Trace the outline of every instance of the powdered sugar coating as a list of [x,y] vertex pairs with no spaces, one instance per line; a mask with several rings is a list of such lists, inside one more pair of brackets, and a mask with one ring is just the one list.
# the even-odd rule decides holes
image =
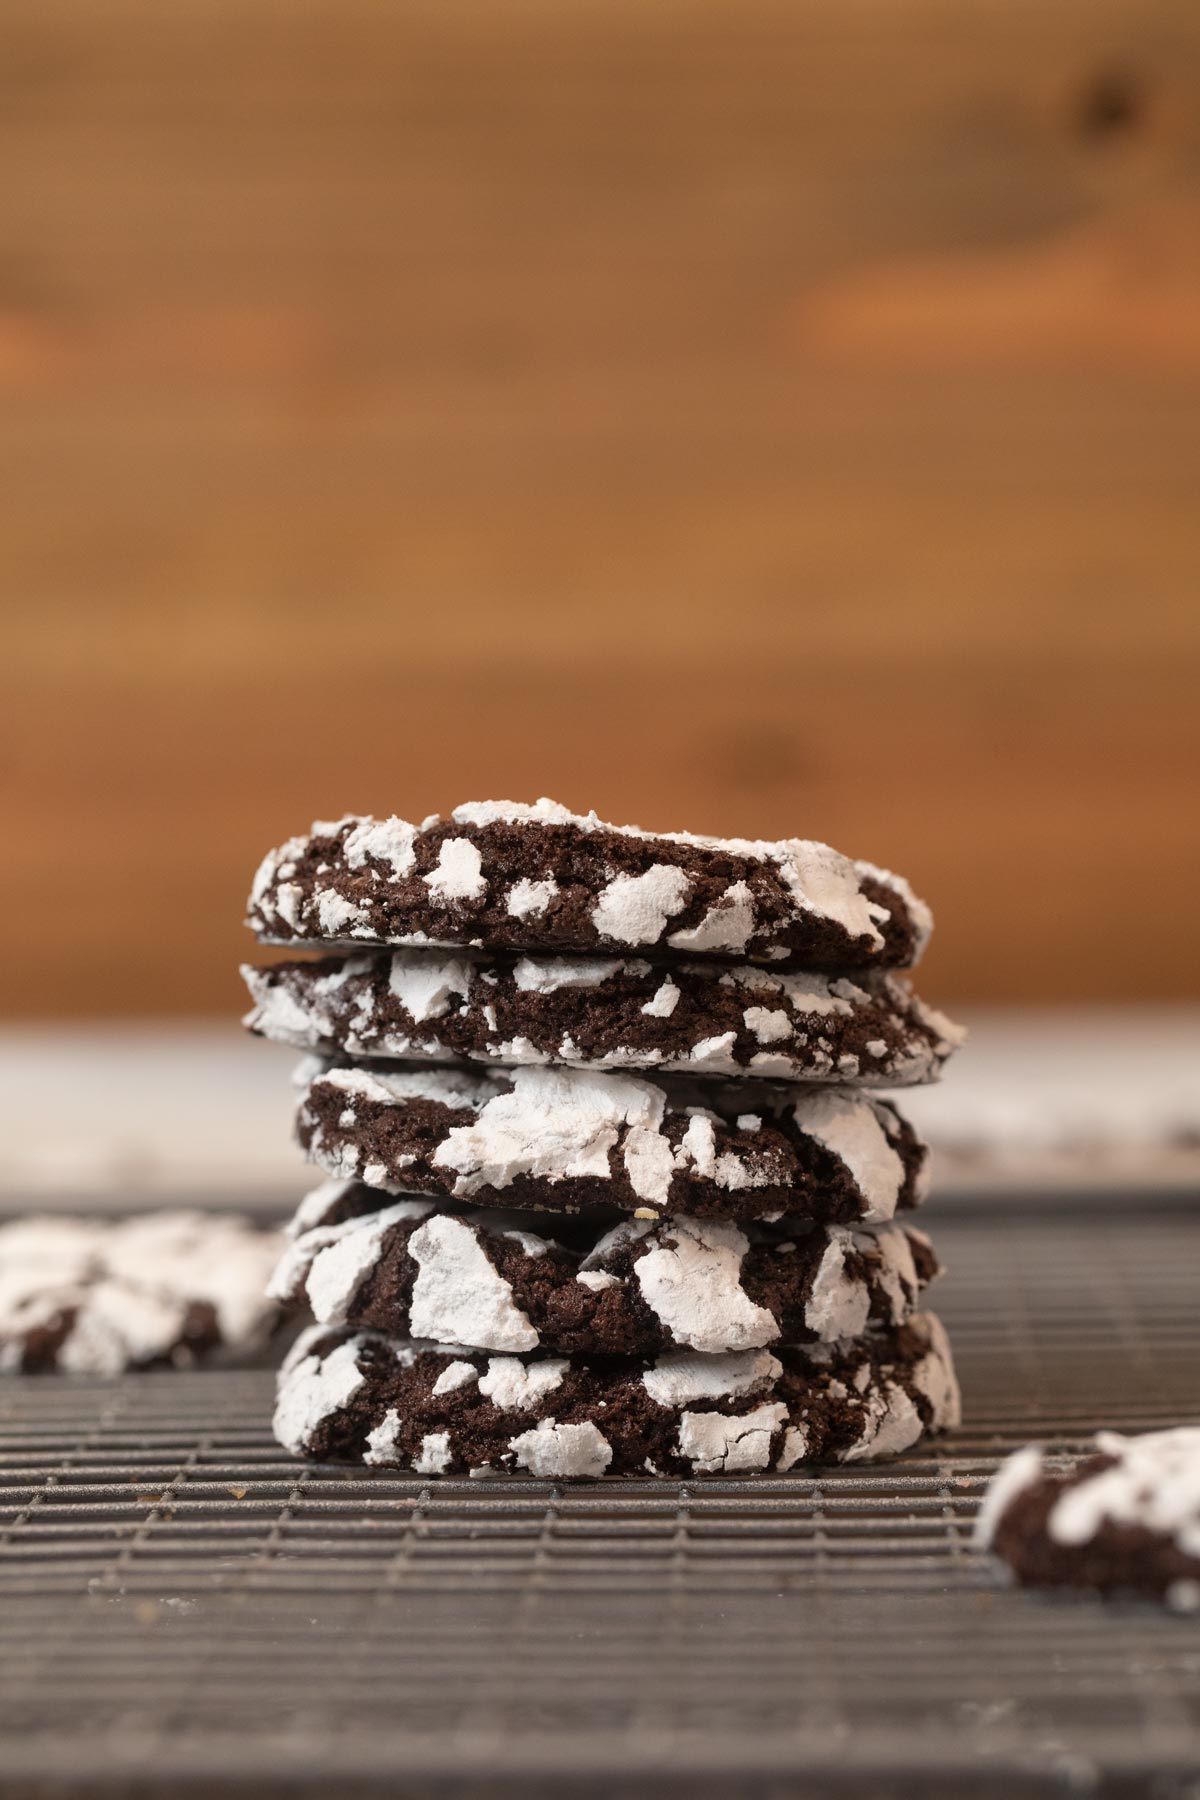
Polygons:
[[685,1412],[681,1417],[678,1440],[680,1453],[691,1461],[695,1474],[742,1473],[769,1468],[773,1436],[787,1416],[787,1406],[780,1402],[762,1404],[749,1413],[733,1417],[713,1412]]
[[318,1334],[281,1374],[277,1422],[289,1448],[322,1458],[339,1457],[430,1472],[470,1472],[480,1478],[522,1471],[543,1479],[594,1479],[605,1473],[627,1476],[740,1474],[797,1467],[801,1461],[838,1461],[892,1453],[912,1431],[942,1426],[910,1377],[915,1362],[947,1352],[922,1315],[898,1332],[881,1335],[861,1352],[832,1348],[811,1355],[796,1349],[713,1359],[689,1353],[675,1359],[664,1388],[661,1357],[653,1366],[634,1359],[491,1358],[460,1351],[454,1361],[471,1364],[479,1376],[448,1389],[440,1384],[454,1353],[369,1334]]
[[474,1364],[461,1360],[456,1360],[449,1363],[435,1380],[432,1391],[435,1396],[452,1393],[465,1386],[477,1382],[479,1372]]
[[782,973],[749,965],[689,962],[669,966],[640,957],[501,956],[469,958],[400,950],[242,969],[255,1005],[244,1022],[261,1035],[306,1048],[337,1050],[359,1057],[554,1064],[631,1072],[644,1069],[834,1083],[847,1077],[868,1086],[908,1085],[934,1079],[963,1036],[959,1028],[919,1000],[901,979],[878,971],[860,978]]
[[691,886],[684,871],[667,865],[653,865],[641,875],[616,875],[600,892],[592,912],[592,921],[599,940],[634,946],[660,943],[667,922],[683,909]]
[[444,901],[478,899],[486,890],[486,880],[482,871],[482,858],[478,847],[467,838],[449,838],[441,842],[437,866],[422,878],[432,893]]
[[327,1172],[395,1192],[438,1191],[480,1203],[571,1209],[580,1203],[741,1219],[791,1212],[822,1219],[886,1220],[910,1200],[924,1154],[893,1108],[853,1090],[755,1090],[757,1127],[741,1126],[745,1095],[738,1083],[713,1084],[706,1089],[601,1071],[532,1067],[476,1074],[460,1069],[325,1068],[311,1080],[301,1100],[298,1124],[302,1144]]
[[347,816],[289,840],[265,859],[252,884],[248,923],[272,941],[358,940],[362,942],[536,948],[553,946],[572,953],[605,946],[654,945],[694,954],[788,961],[802,967],[843,968],[915,962],[930,931],[928,912],[901,880],[813,841],[726,839],[614,826],[542,799],[535,805],[488,801],[458,807],[447,820],[432,815],[417,826],[395,819]]
[[504,1350],[527,1350],[538,1346],[539,1334],[514,1301],[513,1290],[488,1259],[477,1234],[463,1221],[450,1215],[437,1215],[423,1222],[408,1240],[408,1250],[419,1270],[411,1291],[409,1328],[415,1335]]
[[680,1407],[702,1399],[728,1398],[763,1391],[782,1370],[776,1357],[765,1351],[757,1350],[704,1356],[693,1352],[672,1352],[662,1357],[642,1375],[643,1384],[650,1397],[660,1405]]
[[[545,1349],[563,1352],[630,1354],[674,1347],[717,1353],[788,1341],[847,1339],[872,1326],[901,1324],[916,1307],[922,1283],[937,1266],[923,1234],[895,1224],[874,1228],[736,1225],[681,1216],[627,1221],[609,1229],[574,1227],[572,1248],[527,1228],[529,1217],[502,1212],[452,1213],[447,1202],[423,1198],[310,1230],[291,1242],[272,1280],[271,1292],[283,1301],[307,1298],[321,1324],[348,1324],[495,1350]],[[576,1285],[609,1298],[598,1310],[579,1306]],[[926,1276],[918,1275],[912,1246],[922,1245]]]
[[869,1201],[871,1217],[892,1217],[905,1181],[905,1166],[886,1127],[887,1115],[877,1103],[866,1101],[846,1090],[798,1095],[793,1106],[796,1125],[819,1141],[839,1158]]
[[635,1263],[635,1273],[645,1300],[678,1344],[703,1352],[735,1351],[763,1346],[778,1337],[778,1324],[772,1313],[749,1298],[741,1284],[742,1261],[750,1245],[746,1234],[734,1224],[681,1218],[673,1222],[673,1231],[652,1247],[645,1248]]
[[479,1379],[479,1391],[502,1410],[529,1410],[560,1384],[568,1364],[565,1360],[548,1358],[536,1361],[524,1361],[514,1356],[489,1358],[485,1372]]
[[603,1475],[612,1461],[612,1447],[593,1422],[562,1424],[547,1418],[537,1426],[511,1439],[509,1447],[515,1455],[517,1465],[539,1479],[596,1479]]
[[[326,1355],[311,1354],[285,1364],[279,1385],[272,1427],[277,1440],[292,1453],[300,1455],[318,1427],[347,1405],[363,1386],[365,1377],[360,1366],[358,1340],[352,1339],[336,1346]],[[395,1414],[386,1417],[367,1439],[371,1452],[385,1459],[394,1444]]]

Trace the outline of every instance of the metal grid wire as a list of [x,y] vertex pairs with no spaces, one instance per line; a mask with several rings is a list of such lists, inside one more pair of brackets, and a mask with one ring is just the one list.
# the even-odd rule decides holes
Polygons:
[[1143,1429],[1200,1417],[1200,1213],[1130,1202],[1123,1212],[961,1215],[938,1224],[938,1247],[951,1269],[937,1296],[958,1353],[969,1421],[959,1435],[893,1464],[753,1481],[485,1484],[296,1465],[269,1437],[270,1371],[153,1375],[110,1381],[10,1380],[0,1388],[0,1728],[8,1793],[280,1794],[893,1793],[1140,1792],[1195,1794],[1200,1757],[1200,1620],[1167,1617],[1151,1606],[1029,1596],[1002,1589],[968,1544],[972,1514],[999,1456],[1035,1436],[1072,1451],[1100,1424]]

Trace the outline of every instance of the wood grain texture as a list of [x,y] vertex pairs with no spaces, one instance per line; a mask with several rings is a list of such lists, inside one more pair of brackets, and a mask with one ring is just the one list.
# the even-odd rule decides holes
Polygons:
[[234,1010],[242,896],[259,852],[315,816],[366,808],[420,815],[471,796],[544,793],[650,826],[819,836],[908,872],[940,915],[925,986],[948,1001],[1171,998],[1200,988],[1196,942],[1200,518],[1200,14],[1176,0],[952,6],[940,0],[783,0],[375,5],[373,0],[175,0],[171,7],[13,0],[0,13],[0,555],[8,620],[0,692],[9,1009],[26,1014]]

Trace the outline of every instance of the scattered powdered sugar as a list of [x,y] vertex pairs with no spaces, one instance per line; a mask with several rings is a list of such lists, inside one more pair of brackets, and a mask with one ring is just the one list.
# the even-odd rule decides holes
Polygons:
[[715,1173],[716,1153],[715,1123],[713,1116],[698,1110],[694,1110],[679,1146],[681,1157],[692,1164],[698,1174],[704,1177],[710,1177]]
[[584,1270],[596,1268],[613,1252],[627,1244],[641,1240],[653,1229],[656,1222],[653,1218],[645,1219],[632,1217],[621,1220],[600,1237],[584,1259],[582,1266]]
[[539,917],[546,911],[559,892],[557,881],[548,876],[539,880],[520,879],[509,888],[506,898],[506,910],[509,915],[516,918]]
[[514,966],[513,977],[517,988],[522,991],[546,994],[571,986],[598,987],[626,966],[621,959],[610,959],[549,957],[545,958],[524,957]]
[[526,1255],[535,1260],[545,1255],[548,1248],[548,1241],[532,1232],[505,1224],[504,1220],[513,1215],[505,1214],[490,1218],[486,1216],[475,1221],[482,1230],[499,1235],[518,1243]]
[[543,797],[532,804],[504,801],[486,801],[462,804],[454,809],[450,817],[457,823],[478,827],[494,824],[572,824],[589,831],[602,828],[597,814],[579,815],[553,800]]
[[855,938],[866,937],[872,947],[879,948],[884,941],[873,920],[871,907],[859,885],[859,867],[828,846],[814,841],[793,839],[765,848],[778,867],[787,887],[804,910],[839,923]]
[[516,1306],[512,1288],[490,1262],[475,1230],[457,1216],[441,1214],[428,1219],[410,1237],[407,1250],[419,1266],[410,1301],[410,1330],[415,1335],[487,1349],[514,1351],[535,1349],[540,1337],[526,1315]]
[[305,1047],[311,1042],[315,1021],[312,1010],[300,1002],[286,983],[272,981],[270,970],[257,968],[252,965],[242,965],[239,970],[254,1003],[253,1010],[243,1018],[243,1024],[256,1029],[263,1035],[273,1040]]
[[448,838],[440,845],[438,865],[422,878],[432,894],[444,901],[480,899],[486,890],[487,883],[482,871],[482,856],[477,846],[466,838]]
[[681,992],[668,974],[664,979],[650,1000],[640,1007],[641,1013],[648,1016],[663,1018],[672,1016],[678,1004]]
[[667,940],[672,948],[688,952],[738,952],[744,949],[755,928],[756,912],[752,893],[746,882],[738,881],[730,886],[694,928],[676,930]]
[[918,1440],[922,1433],[922,1421],[913,1400],[902,1387],[883,1377],[875,1387],[864,1386],[864,1420],[860,1436],[840,1457],[845,1462],[889,1457],[898,1454]]
[[685,1412],[680,1421],[678,1441],[680,1453],[692,1461],[695,1473],[736,1472],[769,1467],[772,1436],[787,1416],[787,1406],[781,1402],[765,1403],[747,1414],[736,1417],[717,1412]]
[[428,1099],[450,1107],[483,1107],[490,1098],[506,1090],[504,1078],[449,1068],[415,1068],[404,1070],[381,1068],[370,1070],[361,1067],[327,1068],[319,1062],[303,1065],[297,1075],[299,1080],[320,1078],[328,1085],[345,1093],[386,1104],[394,1100]]
[[395,1408],[387,1410],[381,1423],[367,1434],[366,1445],[363,1455],[363,1462],[372,1466],[394,1464],[399,1456],[400,1415]]
[[736,1032],[731,1031],[701,1039],[692,1046],[688,1059],[689,1065],[708,1066],[713,1068],[732,1071],[737,1065],[732,1053],[736,1042]]
[[617,942],[633,945],[652,943],[659,940],[668,919],[684,908],[691,884],[685,872],[671,865],[655,864],[639,876],[616,875],[600,893],[592,913],[592,920],[598,934]]
[[699,1352],[739,1351],[764,1346],[780,1335],[773,1314],[752,1302],[740,1283],[741,1263],[750,1241],[735,1225],[677,1217],[656,1232],[656,1243],[637,1258],[634,1271],[645,1299],[675,1341]]
[[860,859],[855,866],[860,877],[872,879],[898,893],[908,913],[913,926],[915,942],[909,966],[915,966],[927,944],[933,928],[933,918],[930,909],[915,893],[906,879],[891,871]]
[[[669,1147],[659,1133],[666,1101],[663,1091],[647,1083],[609,1073],[533,1068],[513,1070],[510,1088],[486,1100],[473,1123],[451,1129],[434,1154],[433,1161],[456,1172],[455,1194],[468,1196],[481,1186],[507,1187],[520,1174],[557,1179],[588,1176],[609,1178],[609,1154],[628,1130],[625,1158],[627,1170],[638,1196],[665,1198],[671,1165]],[[666,1150],[666,1171],[647,1154],[654,1139]]]
[[272,1278],[271,1291],[281,1298],[286,1298],[305,1260],[309,1264],[304,1288],[315,1318],[323,1324],[342,1322],[362,1282],[377,1262],[384,1237],[394,1225],[423,1217],[434,1208],[435,1201],[402,1201],[375,1214],[348,1220],[337,1226],[320,1228],[293,1243]]
[[576,1281],[595,1292],[599,1292],[604,1290],[623,1285],[619,1278],[611,1272],[585,1269],[578,1272],[575,1277]]
[[778,1471],[786,1472],[807,1456],[809,1443],[808,1432],[804,1426],[788,1426],[775,1466]]
[[775,1467],[782,1474],[789,1469],[793,1469],[808,1456],[808,1426],[788,1426],[783,1436],[783,1447],[775,1460]]
[[411,1464],[415,1473],[426,1475],[442,1474],[451,1465],[452,1457],[449,1432],[443,1431],[424,1435],[420,1452]]
[[467,997],[472,990],[473,967],[463,959],[431,959],[412,952],[396,952],[391,957],[388,987],[416,1025],[444,1015],[448,1011],[453,996]]
[[797,1094],[793,1110],[796,1123],[844,1162],[865,1200],[863,1218],[869,1221],[890,1219],[894,1214],[904,1183],[904,1162],[888,1136],[881,1121],[889,1116],[875,1103],[850,1091],[825,1090]]
[[544,1358],[526,1363],[513,1356],[489,1357],[486,1371],[479,1379],[479,1391],[502,1411],[532,1409],[545,1394],[560,1386],[570,1363],[566,1358]]
[[792,1021],[786,1011],[756,1006],[744,1009],[743,1017],[746,1027],[754,1036],[758,1042],[763,1044],[783,1041],[793,1036],[794,1028]]
[[[343,842],[341,854],[351,869],[362,869],[371,860],[389,863],[394,878],[401,879],[411,873],[415,863],[416,827],[394,816],[379,821],[367,816],[357,821]],[[328,835],[333,834],[339,828],[335,825]]]
[[479,1372],[475,1364],[464,1360],[454,1360],[449,1363],[445,1369],[440,1372],[431,1390],[434,1397],[454,1392],[478,1380]]
[[747,1350],[713,1355],[707,1355],[691,1351],[675,1351],[664,1354],[642,1376],[643,1385],[652,1400],[665,1407],[681,1407],[698,1400],[724,1398],[751,1393],[769,1386],[783,1371],[778,1359],[765,1350]]
[[612,1447],[597,1426],[590,1421],[576,1424],[558,1423],[552,1419],[545,1419],[534,1428],[511,1439],[508,1446],[515,1454],[519,1466],[527,1469],[536,1478],[548,1479],[571,1478],[598,1478],[604,1474],[612,1460]]
[[858,1337],[866,1326],[870,1309],[870,1293],[866,1284],[846,1268],[847,1257],[855,1245],[854,1235],[844,1227],[830,1226],[826,1246],[813,1279],[811,1291],[805,1307],[805,1323],[821,1340],[832,1341]]
[[[869,1236],[864,1232],[856,1234],[856,1242],[871,1255],[874,1281],[888,1302],[887,1322],[898,1325],[910,1311],[920,1287],[920,1283],[914,1259],[909,1229],[896,1226],[882,1226]],[[913,1228],[913,1238],[928,1243],[924,1236]]]
[[316,1354],[306,1356],[293,1366],[284,1365],[279,1384],[273,1423],[274,1434],[282,1445],[296,1455],[306,1455],[313,1434],[323,1421],[345,1406],[363,1386],[364,1378],[358,1360],[362,1339],[353,1338],[338,1345],[324,1357]]
[[324,1181],[304,1196],[286,1230],[288,1236],[295,1238],[322,1224],[355,1185],[354,1179]]
[[365,923],[365,915],[361,906],[330,888],[315,890],[314,896],[320,930],[327,938],[336,939],[350,933]]

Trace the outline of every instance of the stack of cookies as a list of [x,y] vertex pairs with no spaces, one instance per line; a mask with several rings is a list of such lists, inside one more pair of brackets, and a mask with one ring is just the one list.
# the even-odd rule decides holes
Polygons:
[[874,1090],[933,1080],[962,1035],[893,972],[917,961],[932,922],[903,879],[812,842],[724,840],[611,826],[544,801],[469,804],[419,825],[349,816],[271,851],[254,880],[248,922],[264,942],[304,949],[305,957],[247,969],[251,1030],[313,1053],[299,1072],[298,1138],[329,1178],[301,1204],[272,1291],[315,1315],[280,1374],[276,1435],[294,1453],[439,1473],[678,1477],[890,1456],[957,1419],[958,1391],[943,1328],[919,1303],[938,1266],[929,1239],[902,1219],[924,1193],[927,1152],[899,1111]]

